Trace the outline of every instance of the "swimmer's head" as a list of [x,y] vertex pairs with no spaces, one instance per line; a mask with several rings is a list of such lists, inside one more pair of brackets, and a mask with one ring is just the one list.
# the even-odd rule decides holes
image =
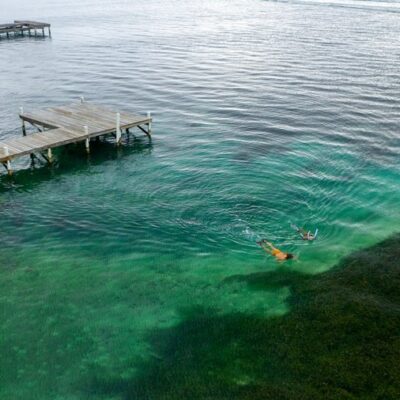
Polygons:
[[293,259],[294,257],[294,255],[290,253],[287,253],[286,255],[286,259]]

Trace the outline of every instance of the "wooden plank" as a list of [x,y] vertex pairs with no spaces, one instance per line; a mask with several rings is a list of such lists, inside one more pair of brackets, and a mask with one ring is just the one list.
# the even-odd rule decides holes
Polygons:
[[37,113],[31,113],[30,116],[31,119],[39,120],[41,119],[46,120],[47,124],[51,124],[61,127],[61,126],[76,130],[83,129],[86,124],[89,128],[89,130],[93,132],[98,130],[99,131],[111,128],[104,122],[103,124],[103,118],[98,118],[95,116],[86,116],[76,113],[75,114],[66,107],[61,107],[63,108],[41,110],[41,112]]
[[33,137],[31,134],[26,140],[28,145],[30,145],[32,149],[40,148],[40,147],[48,145],[48,142],[39,137]]
[[40,126],[45,126],[45,127],[53,129],[58,128],[58,126],[54,124],[54,121],[49,121],[44,115],[40,114],[26,113],[22,113],[24,114],[20,114],[20,118],[28,122],[33,123]]
[[51,120],[55,121],[58,127],[65,127],[67,126],[72,128],[73,129],[79,129],[81,125],[79,121],[74,121],[74,120],[70,118],[66,118],[62,115],[59,115],[53,111],[51,112],[53,113],[48,112],[47,115],[49,115],[49,121],[51,117]]
[[69,116],[66,120],[70,122],[70,125],[74,125],[77,130],[78,126],[82,129],[85,125],[89,127],[89,131],[93,132],[100,131],[105,129],[109,129],[112,125],[103,119],[103,118],[91,115],[77,114],[73,116]]
[[103,129],[108,129],[111,127],[115,126],[116,120],[116,116],[110,117],[103,114],[98,113],[94,113],[86,109],[77,109],[73,107],[67,106],[66,109],[78,116],[83,120],[87,121],[87,122],[91,121],[93,125],[96,121],[100,122]]
[[12,146],[19,151],[24,150],[31,147],[28,141],[25,140],[22,142],[19,140],[23,138],[13,138],[4,143],[9,146]]
[[[41,126],[52,128],[43,132],[36,132],[23,137],[13,138],[0,142],[0,161],[4,161],[10,159],[30,153],[43,151],[47,149],[61,146],[67,144],[85,140],[89,137],[95,137],[114,132],[116,128],[116,116],[117,112],[104,107],[86,103],[75,103],[69,105],[43,109],[21,114],[21,119],[35,124]],[[121,120],[120,129],[125,129],[140,125],[149,123],[153,120],[148,117],[129,114],[125,112],[120,112]],[[9,150],[9,154],[6,158],[2,147],[7,146]],[[88,135],[84,130],[84,126],[88,126]]]
[[[115,119],[116,114],[118,111],[111,110],[101,106],[92,104],[90,103],[83,103],[84,106],[99,115],[106,115],[110,117],[112,116]],[[142,121],[147,121],[148,119],[147,117],[135,115],[124,112],[120,112],[121,118],[121,124],[124,119],[126,124],[130,124],[135,123],[139,121],[142,123],[145,123]]]
[[18,150],[18,152],[27,150],[31,148],[31,147],[28,142],[24,141],[24,143],[22,143],[15,139],[14,139],[7,143],[8,146],[12,146],[14,148]]
[[33,29],[39,29],[50,28],[51,25],[48,23],[33,21],[20,21],[16,20],[18,21],[14,21],[14,23],[0,24],[0,34],[4,33],[9,34],[7,33],[12,33],[17,34],[29,31]]
[[26,20],[14,20],[14,24],[21,25],[25,25],[30,26],[34,28],[50,27],[51,25],[52,24],[42,22]]
[[[0,161],[3,160],[11,159],[20,155],[21,153],[21,151],[15,148],[7,143],[0,143],[1,151],[0,157]],[[3,145],[4,147],[4,145],[8,147],[8,151],[9,153],[8,158],[4,153]]]
[[3,154],[4,156],[4,147],[7,146],[9,150],[9,153],[10,155],[15,154],[19,154],[20,150],[19,150],[13,146],[12,145],[11,143],[2,142],[0,145]]
[[[43,120],[47,125],[60,126],[68,126],[74,129],[77,129],[82,126],[87,125],[92,133],[94,129],[101,131],[111,131],[115,126],[116,112],[111,111],[103,107],[86,103],[81,104],[74,104],[66,106],[42,110],[38,112],[29,113],[29,119],[38,121]],[[121,117],[121,128],[125,128],[147,123],[151,121],[151,118],[140,116],[132,115],[125,113],[120,113]],[[28,115],[24,113],[22,117],[27,116]]]

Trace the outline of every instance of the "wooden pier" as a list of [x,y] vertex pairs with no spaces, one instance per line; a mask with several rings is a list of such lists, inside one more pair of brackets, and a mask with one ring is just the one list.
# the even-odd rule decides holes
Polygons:
[[[82,98],[81,102],[59,107],[54,107],[25,113],[21,107],[19,116],[22,122],[22,136],[0,141],[0,161],[11,175],[12,173],[11,161],[15,158],[29,154],[33,160],[40,155],[49,163],[53,161],[52,149],[58,147],[72,143],[84,142],[87,152],[90,153],[90,139],[111,134],[115,139],[117,145],[121,144],[122,132],[124,131],[129,134],[129,129],[137,127],[151,139],[151,127],[152,119],[150,113],[145,116],[132,115],[128,113],[115,111],[101,106],[86,102]],[[37,132],[28,134],[26,128],[27,123],[33,126]]]
[[36,36],[41,32],[41,36],[45,37],[45,28],[47,28],[49,37],[51,37],[51,28],[50,30],[51,25],[48,23],[33,21],[15,20],[14,23],[4,24],[0,24],[0,40],[3,34],[9,39],[11,33],[14,37],[20,35],[24,36],[24,33],[27,32],[29,36]]

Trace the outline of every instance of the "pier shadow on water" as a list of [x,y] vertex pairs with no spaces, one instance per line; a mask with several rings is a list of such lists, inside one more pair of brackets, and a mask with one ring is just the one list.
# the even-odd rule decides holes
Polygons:
[[[133,134],[129,140],[124,136],[121,146],[117,147],[114,142],[105,140],[98,141],[94,140],[91,143],[91,149],[90,154],[87,154],[83,143],[71,144],[54,150],[54,160],[52,164],[48,164],[45,160],[37,159],[27,168],[16,169],[11,177],[4,173],[0,176],[0,193],[9,191],[11,188],[23,191],[29,191],[39,185],[52,179],[56,179],[66,174],[77,173],[87,173],[93,168],[106,162],[139,154],[145,155],[151,153],[153,149],[153,142],[146,137],[133,137]],[[25,157],[25,163],[29,163],[29,155]]]
[[86,395],[134,399],[313,399],[398,399],[400,395],[400,342],[398,333],[400,328],[400,235],[396,235],[373,247],[346,257],[336,268],[317,276],[303,275],[286,268],[270,272],[234,276],[221,284],[228,284],[234,281],[246,282],[252,290],[263,291],[284,286],[291,287],[291,296],[289,300],[291,311],[286,315],[272,318],[236,313],[217,315],[212,310],[202,309],[186,310],[179,325],[168,329],[154,331],[150,338],[154,351],[153,361],[143,363],[140,375],[135,379],[112,378],[93,370],[86,384]]

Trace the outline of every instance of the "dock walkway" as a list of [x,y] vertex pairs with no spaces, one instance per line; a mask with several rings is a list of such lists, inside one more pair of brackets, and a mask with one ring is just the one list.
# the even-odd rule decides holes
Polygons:
[[9,38],[11,32],[15,36],[20,35],[24,36],[24,32],[28,32],[28,36],[32,36],[32,30],[35,37],[37,34],[38,30],[42,32],[42,36],[45,37],[45,28],[48,28],[48,34],[51,38],[51,28],[50,30],[51,25],[48,23],[34,21],[22,20],[15,20],[14,23],[0,24],[0,38],[5,35]]
[[[21,109],[19,116],[22,121],[22,128],[23,136],[0,141],[0,161],[11,175],[11,160],[24,155],[30,154],[32,159],[36,153],[42,154],[48,163],[52,161],[51,149],[72,143],[84,141],[88,153],[90,149],[90,139],[111,134],[115,135],[116,143],[120,144],[123,129],[128,133],[130,128],[137,127],[151,138],[151,125],[152,119],[149,112],[146,116],[138,116],[123,112],[117,112],[101,106],[82,101],[82,102],[59,107],[55,107],[31,112],[25,112]],[[25,122],[31,124],[38,132],[27,134]],[[47,150],[47,155],[41,153]]]

